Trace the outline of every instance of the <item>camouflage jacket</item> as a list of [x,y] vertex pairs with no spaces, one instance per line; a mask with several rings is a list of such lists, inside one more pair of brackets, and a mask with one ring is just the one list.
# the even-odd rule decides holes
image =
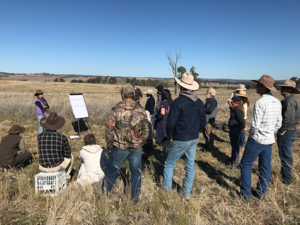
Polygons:
[[123,101],[118,103],[116,107],[112,108],[112,109],[108,117],[106,128],[106,137],[107,147],[111,148],[114,146],[122,150],[129,151],[135,150],[141,146],[147,139],[149,132],[148,122],[146,112],[140,105],[133,101]]

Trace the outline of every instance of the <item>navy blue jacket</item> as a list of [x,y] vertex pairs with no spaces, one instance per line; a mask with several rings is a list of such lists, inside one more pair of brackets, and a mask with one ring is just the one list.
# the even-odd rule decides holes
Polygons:
[[181,141],[188,141],[200,138],[198,133],[202,131],[206,124],[206,117],[205,108],[203,102],[198,98],[196,102],[194,102],[186,96],[180,96],[175,100],[174,100],[171,106],[169,114],[167,120],[167,124],[166,126],[167,130],[167,134],[170,139]]
[[153,96],[151,94],[149,100],[148,98],[145,106],[145,110],[149,111],[150,115],[153,115],[154,113],[155,104],[155,100]]

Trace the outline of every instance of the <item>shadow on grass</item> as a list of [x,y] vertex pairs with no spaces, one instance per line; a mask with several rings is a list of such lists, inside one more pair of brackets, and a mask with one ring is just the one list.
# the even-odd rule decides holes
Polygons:
[[205,144],[199,143],[198,142],[198,146],[201,147],[202,147],[202,151],[205,152],[210,152],[214,158],[215,158],[220,162],[226,164],[224,165],[228,165],[230,160],[230,157],[228,156],[224,153],[219,150],[220,149],[216,147],[215,146],[213,150],[209,149],[206,148]]
[[221,142],[230,143],[230,142],[223,139],[219,137],[215,134],[212,135],[214,135],[214,139],[217,141]]
[[207,175],[210,179],[214,179],[221,187],[224,187],[229,190],[233,193],[235,193],[238,195],[239,195],[239,191],[236,189],[231,187],[224,179],[224,178],[228,179],[234,183],[235,185],[240,186],[240,179],[238,179],[231,177],[227,175],[223,172],[222,171],[215,168],[209,164],[209,163],[198,160],[194,162],[198,164],[198,165]]

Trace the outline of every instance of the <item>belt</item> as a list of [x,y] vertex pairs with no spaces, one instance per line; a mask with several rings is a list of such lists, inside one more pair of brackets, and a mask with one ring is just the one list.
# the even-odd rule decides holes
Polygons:
[[53,168],[58,166],[62,164],[62,162],[57,163],[56,165],[52,166],[41,166],[44,168]]

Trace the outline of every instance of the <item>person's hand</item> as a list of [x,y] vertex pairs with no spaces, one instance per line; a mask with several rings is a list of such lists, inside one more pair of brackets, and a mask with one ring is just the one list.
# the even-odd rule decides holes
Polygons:
[[43,108],[47,108],[48,107],[44,105]]
[[45,112],[44,115],[45,116],[47,116]]
[[247,124],[243,130],[246,131],[248,129]]

